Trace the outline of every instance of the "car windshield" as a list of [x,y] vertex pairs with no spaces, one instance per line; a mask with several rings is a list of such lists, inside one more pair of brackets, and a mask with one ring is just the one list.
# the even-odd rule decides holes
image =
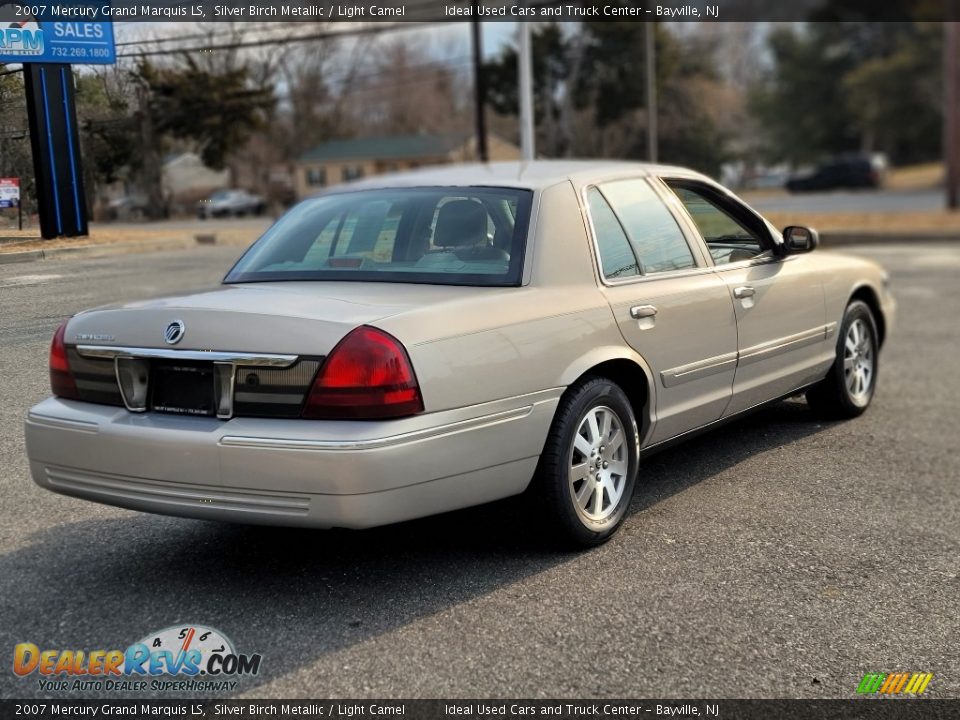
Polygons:
[[297,280],[343,280],[490,286],[519,285],[532,197],[532,191],[508,188],[444,187],[440,188],[398,188],[340,192],[305,201],[286,214],[244,254],[224,280],[228,283]]

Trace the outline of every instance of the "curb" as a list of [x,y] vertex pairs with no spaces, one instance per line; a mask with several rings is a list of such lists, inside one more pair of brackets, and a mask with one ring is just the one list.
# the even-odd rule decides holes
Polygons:
[[820,234],[821,244],[826,247],[834,247],[856,245],[892,244],[897,243],[908,244],[919,243],[960,242],[960,231],[903,232],[853,231],[825,231]]
[[243,241],[217,240],[213,243],[198,243],[195,239],[181,238],[168,238],[141,242],[109,243],[71,247],[64,247],[7,253],[0,253],[0,265],[70,257],[89,258],[117,255],[188,249],[203,246],[216,245],[222,247],[250,245],[252,241]]
[[10,253],[6,253],[0,254],[0,265],[17,263],[30,262],[44,259],[44,250],[34,250],[32,251],[25,251]]

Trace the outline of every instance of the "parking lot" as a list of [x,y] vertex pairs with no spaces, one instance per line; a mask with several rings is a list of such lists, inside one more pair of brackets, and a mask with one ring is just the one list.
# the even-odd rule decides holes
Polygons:
[[63,317],[89,306],[217,284],[239,248],[206,247],[192,251],[0,265],[0,615],[0,694],[9,698],[42,695],[35,675],[22,680],[10,671],[13,645],[22,641],[57,649],[122,649],[153,631],[183,622],[214,626],[232,639],[240,652],[263,654],[261,674],[241,679],[235,694],[253,697],[851,697],[865,672],[933,672],[927,696],[960,696],[960,462],[957,457],[960,403],[960,246],[890,246],[857,249],[888,267],[899,302],[899,320],[881,358],[879,388],[873,408],[863,417],[847,423],[820,422],[798,401],[788,401],[648,459],[641,466],[639,488],[624,528],[609,544],[590,552],[556,554],[532,537],[522,508],[514,501],[366,532],[294,530],[236,526],[140,514],[45,493],[30,481],[24,456],[22,422],[28,408],[48,394],[46,355],[50,336]]

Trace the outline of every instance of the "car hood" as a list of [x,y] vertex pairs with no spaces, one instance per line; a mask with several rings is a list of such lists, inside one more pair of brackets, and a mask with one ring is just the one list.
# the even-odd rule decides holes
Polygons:
[[210,291],[102,307],[79,314],[70,320],[66,330],[66,343],[156,348],[171,347],[164,342],[164,329],[175,320],[183,321],[185,328],[183,338],[174,346],[178,349],[285,353],[307,355],[324,355],[348,332],[356,327],[412,310],[466,297],[477,292],[479,288],[385,283],[324,282],[275,282],[226,285]]

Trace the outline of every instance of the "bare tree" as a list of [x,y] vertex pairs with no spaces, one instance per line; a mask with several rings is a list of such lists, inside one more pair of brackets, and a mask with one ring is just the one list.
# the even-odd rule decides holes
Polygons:
[[461,132],[469,126],[469,83],[463,81],[462,75],[466,68],[466,61],[459,64],[448,59],[437,59],[418,47],[410,39],[394,40],[376,49],[371,71],[355,77],[352,86],[343,88],[346,112],[353,118],[354,126],[366,133],[399,135],[408,134],[440,134]]

